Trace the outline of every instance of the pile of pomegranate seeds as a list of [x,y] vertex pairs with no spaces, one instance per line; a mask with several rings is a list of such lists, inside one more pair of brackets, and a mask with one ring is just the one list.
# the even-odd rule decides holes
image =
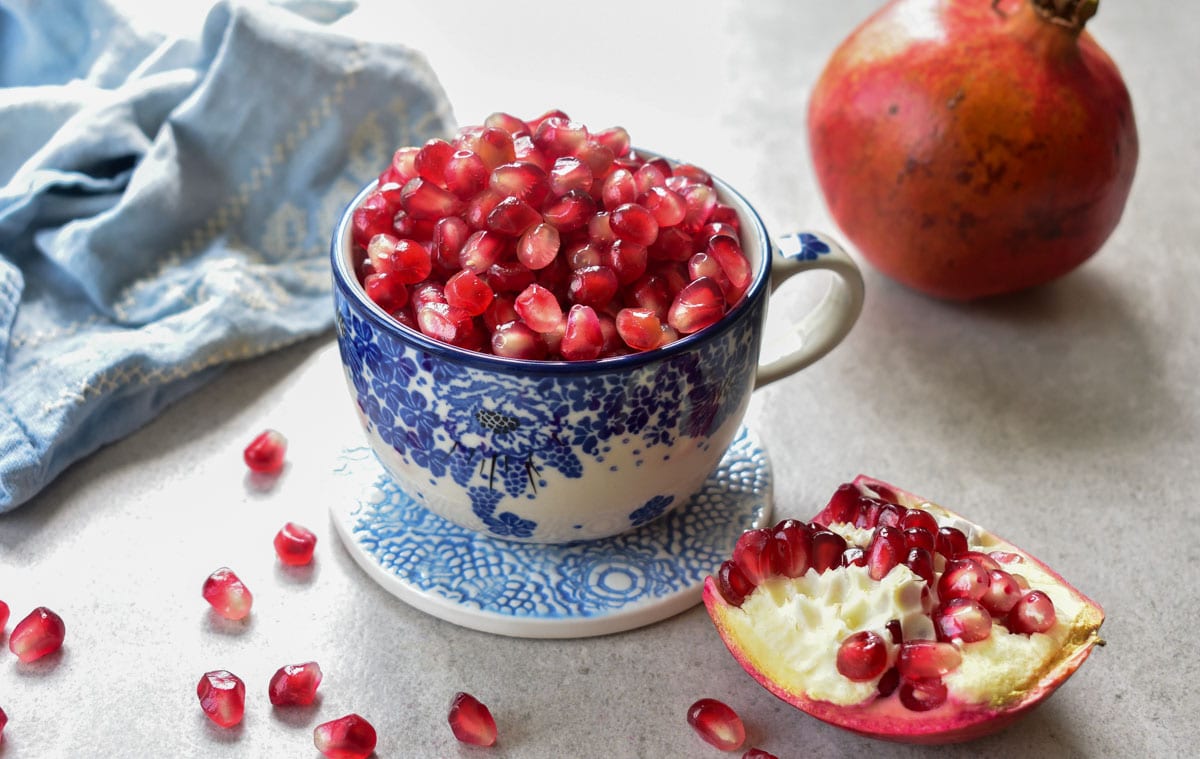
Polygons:
[[[9,639],[9,648],[21,662],[29,663],[60,649],[65,638],[65,624],[60,616],[46,607],[38,607],[14,626]],[[7,618],[7,606],[3,615]]]
[[250,612],[253,600],[251,592],[232,570],[226,567],[222,567],[212,573],[205,581],[202,588],[202,595],[219,615],[230,620],[239,620],[245,618]]
[[722,751],[734,751],[742,746],[746,737],[744,725],[739,715],[728,705],[718,700],[710,698],[703,698],[692,704],[688,711],[687,721],[704,741]]
[[253,472],[264,474],[277,474],[282,470],[287,446],[287,440],[280,432],[269,429],[262,432],[251,441],[244,450],[243,457],[246,464]]
[[281,667],[271,678],[268,689],[269,699],[273,706],[307,706],[314,702],[317,689],[322,679],[323,674],[317,662],[306,662],[306,663]]
[[216,670],[205,673],[197,685],[197,694],[203,712],[216,724],[224,728],[228,728],[238,724],[242,721],[245,709],[245,686],[242,680],[226,670]]
[[836,653],[837,672],[851,681],[866,682],[879,678],[879,694],[886,697],[898,689],[900,702],[911,711],[925,711],[941,705],[948,695],[941,678],[961,665],[961,644],[985,640],[994,633],[994,625],[1003,625],[1008,633],[1029,635],[1049,631],[1056,623],[1055,605],[1045,592],[1030,589],[1024,577],[1003,568],[1023,561],[1020,555],[999,551],[989,554],[970,550],[967,535],[953,526],[941,526],[930,512],[897,504],[895,495],[882,488],[873,498],[849,483],[838,488],[828,506],[829,524],[844,524],[871,531],[865,546],[849,545],[841,535],[819,524],[787,519],[770,529],[749,530],[739,538],[730,560],[721,565],[715,577],[717,590],[728,604],[739,607],[758,585],[772,577],[798,578],[811,571],[821,574],[841,567],[864,566],[870,579],[880,581],[901,564],[923,580],[933,606],[929,614],[938,640],[903,640],[898,620],[888,625],[891,642],[900,648],[893,668],[888,667],[888,641],[873,631],[856,631],[842,641]]
[[288,566],[301,566],[311,563],[317,540],[316,534],[306,528],[291,522],[287,522],[274,537],[274,547],[279,560]]
[[368,297],[404,325],[437,340],[469,350],[528,360],[589,360],[654,349],[715,323],[742,298],[754,275],[741,246],[737,211],[719,201],[710,176],[693,165],[678,165],[631,150],[628,132],[618,126],[594,132],[556,110],[527,122],[502,112],[491,115],[483,125],[463,127],[450,142],[437,139],[397,151],[371,194],[353,212],[351,224],[359,280]]
[[448,715],[448,722],[456,739],[464,743],[480,746],[491,746],[495,744],[498,736],[496,723],[488,707],[469,694],[462,692],[457,692],[452,699]]
[[373,753],[377,742],[377,734],[371,723],[359,715],[352,713],[337,719],[323,723],[314,728],[313,739],[315,747],[321,754],[329,759],[365,759]]

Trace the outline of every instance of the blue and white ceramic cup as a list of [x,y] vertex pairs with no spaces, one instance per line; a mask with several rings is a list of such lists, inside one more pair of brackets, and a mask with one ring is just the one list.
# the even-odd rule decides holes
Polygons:
[[[347,208],[332,238],[332,261],[338,342],[349,388],[370,445],[384,467],[404,491],[433,512],[453,522],[497,538],[548,544],[602,538],[637,528],[687,501],[717,466],[740,425],[754,389],[798,371],[827,353],[849,332],[861,309],[864,288],[858,267],[837,244],[820,234],[794,234],[773,247],[759,215],[739,193],[714,177],[720,199],[740,215],[743,248],[756,272],[744,299],[718,323],[657,350],[621,357],[582,362],[524,361],[479,354],[441,343],[399,324],[367,298],[355,276],[350,233],[351,212],[374,187],[368,185]],[[835,275],[826,297],[797,326],[805,340],[796,351],[768,365],[758,364],[769,293],[792,275],[826,269]]]

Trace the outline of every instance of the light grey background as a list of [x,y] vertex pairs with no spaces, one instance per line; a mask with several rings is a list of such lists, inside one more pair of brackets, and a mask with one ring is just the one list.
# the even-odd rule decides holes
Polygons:
[[[33,502],[0,519],[0,594],[18,618],[41,603],[62,613],[69,631],[64,651],[32,666],[0,654],[0,704],[10,715],[0,757],[309,757],[314,724],[356,710],[377,725],[380,757],[718,757],[685,725],[686,706],[703,695],[723,699],[743,714],[752,742],[784,758],[849,756],[1194,756],[1199,743],[1196,638],[1200,408],[1200,306],[1193,290],[1198,280],[1200,109],[1195,91],[1200,12],[1187,3],[1105,1],[1090,28],[1122,67],[1133,96],[1141,137],[1141,163],[1123,223],[1098,257],[1059,283],[1014,298],[969,306],[939,303],[904,290],[864,267],[869,296],[860,323],[842,347],[807,371],[759,392],[748,417],[774,460],[779,515],[809,517],[838,483],[865,471],[966,513],[1042,558],[1107,609],[1107,642],[1055,696],[1011,730],[971,744],[930,750],[869,741],[819,723],[770,696],[735,665],[700,607],[640,631],[579,641],[524,641],[471,632],[416,612],[371,583],[337,542],[327,515],[331,465],[342,447],[360,442],[330,336],[236,367],[138,433],[76,465]],[[699,162],[743,191],[777,233],[812,227],[835,231],[816,191],[804,137],[806,95],[834,45],[878,4],[868,0],[751,2],[371,3],[338,25],[351,33],[395,38],[427,51],[464,124],[498,109],[529,116],[557,106],[592,126],[625,125],[637,144]],[[210,725],[198,708],[193,688],[203,671],[220,667],[240,674],[251,692],[245,724],[228,732]],[[319,706],[298,712],[273,713],[265,697],[267,679],[283,663],[317,659],[326,673]],[[468,690],[493,707],[502,742],[490,752],[458,747],[445,725],[445,708],[455,690]],[[203,577],[222,564],[233,564],[257,596],[247,625],[220,623],[198,594]],[[240,448],[266,425],[281,429],[291,440],[288,469],[273,487],[262,489],[244,475]],[[309,524],[321,535],[312,570],[288,573],[276,565],[270,538],[287,519]],[[774,302],[777,321],[802,311],[825,287],[818,275]],[[148,22],[185,24],[199,12],[158,8]]]

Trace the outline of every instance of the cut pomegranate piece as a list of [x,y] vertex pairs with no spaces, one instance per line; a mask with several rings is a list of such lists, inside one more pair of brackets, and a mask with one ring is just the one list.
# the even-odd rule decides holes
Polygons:
[[317,540],[316,534],[304,527],[289,521],[279,530],[274,539],[274,547],[280,561],[287,565],[300,566],[309,564],[312,560]]
[[60,649],[65,639],[65,625],[60,615],[45,607],[37,607],[14,626],[8,641],[9,649],[23,663],[33,662]]
[[735,751],[743,745],[746,737],[744,725],[739,715],[728,705],[716,699],[704,698],[692,704],[687,713],[687,720],[699,737],[709,744],[722,751]]
[[364,718],[357,714],[352,713],[316,726],[313,733],[313,742],[318,751],[328,759],[366,759],[374,752],[377,742],[377,734],[375,728]]
[[322,672],[317,662],[307,662],[302,664],[286,665],[278,669],[269,682],[268,693],[270,702],[276,706],[306,706],[314,703],[317,689],[322,679]]
[[241,620],[250,613],[253,600],[251,592],[230,568],[222,567],[212,573],[203,584],[202,595],[219,615],[231,620]]
[[240,678],[226,670],[216,670],[205,673],[197,685],[197,694],[201,708],[207,717],[220,727],[228,728],[239,724],[243,719],[245,707],[245,685]]
[[243,451],[243,457],[246,464],[252,471],[263,474],[276,474],[282,470],[287,446],[287,440],[281,433],[272,429],[267,429],[256,436]]
[[454,735],[460,742],[480,746],[493,746],[497,741],[497,727],[489,708],[470,694],[459,692],[453,696],[449,709],[448,722]]
[[[999,730],[1042,701],[1075,671],[1097,643],[1103,614],[1100,608],[1027,553],[936,504],[876,480],[861,477],[837,490],[809,527],[793,520],[771,529],[771,560],[763,560],[765,540],[756,532],[745,533],[731,559],[705,582],[705,605],[727,647],[754,678],[779,697],[820,719],[865,735],[906,742],[937,743],[965,740]],[[883,571],[897,550],[889,536],[897,538],[908,571]],[[791,561],[793,544],[807,554],[810,566]],[[943,555],[935,557],[928,546],[937,531]],[[1020,576],[985,564],[1002,564],[1021,568]]]

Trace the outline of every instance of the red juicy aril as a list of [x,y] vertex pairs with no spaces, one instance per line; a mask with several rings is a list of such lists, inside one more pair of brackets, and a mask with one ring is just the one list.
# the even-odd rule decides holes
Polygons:
[[713,698],[704,698],[693,703],[688,711],[687,720],[701,739],[722,751],[732,751],[741,747],[745,741],[746,735],[743,721],[733,709],[723,702]]
[[311,705],[315,701],[316,691],[324,675],[316,662],[306,662],[306,663],[281,667],[272,677],[269,683],[268,692],[270,702],[276,706],[296,705],[301,706]]
[[505,113],[491,114],[483,125],[463,127],[451,141],[432,140],[419,148],[401,148],[380,176],[377,187],[355,210],[350,224],[358,275],[367,297],[405,326],[457,347],[525,360],[590,360],[654,349],[715,323],[744,296],[754,274],[741,246],[739,218],[734,208],[720,203],[709,175],[695,166],[673,163],[631,150],[627,131],[618,127],[594,132],[556,110],[528,122]]
[[202,595],[219,615],[231,620],[241,620],[250,613],[253,600],[251,592],[232,570],[226,567],[222,567],[212,573],[205,581],[202,588]]
[[469,694],[459,691],[452,699],[448,714],[448,722],[455,737],[460,741],[468,744],[482,746],[491,746],[496,743],[498,735],[497,726],[488,707]]
[[[939,743],[965,740],[999,730],[1047,697],[1083,663],[1099,640],[1103,610],[1034,557],[946,509],[878,480],[862,477],[837,489],[826,508],[808,524],[788,519],[773,528],[744,533],[732,555],[705,584],[704,602],[721,636],[740,664],[775,695],[824,721],[872,737],[915,743]],[[857,561],[843,559],[856,550]]]
[[38,607],[14,626],[9,638],[9,649],[23,662],[32,662],[60,649],[65,638],[65,624],[60,616],[46,607]]
[[312,560],[317,540],[316,534],[302,526],[288,521],[279,531],[276,535],[273,542],[277,555],[283,564],[294,566],[308,565]]
[[204,674],[197,686],[197,695],[203,712],[217,725],[226,728],[236,725],[243,720],[245,705],[245,687],[242,680],[226,670],[216,670]]
[[373,753],[377,742],[377,734],[371,723],[359,715],[353,713],[319,725],[314,730],[314,745],[322,755],[330,759],[365,759]]

